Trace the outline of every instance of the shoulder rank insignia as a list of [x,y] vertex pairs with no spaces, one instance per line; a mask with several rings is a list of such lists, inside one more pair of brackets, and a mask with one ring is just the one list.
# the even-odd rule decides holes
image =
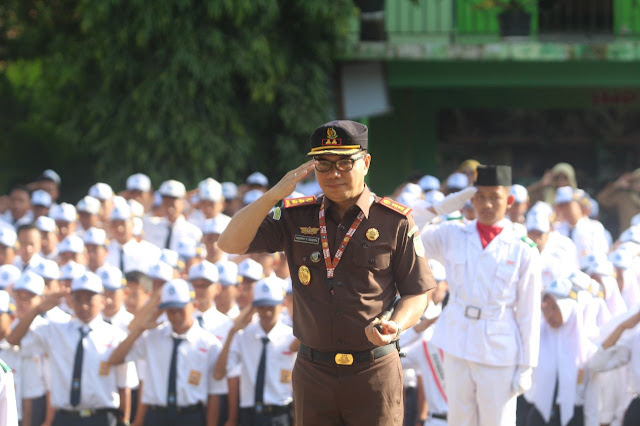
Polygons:
[[525,242],[527,244],[531,247],[536,247],[537,245],[536,243],[527,236],[523,236],[521,239],[521,241]]
[[412,210],[411,208],[397,202],[387,197],[379,199],[378,203],[394,211],[403,215],[403,216],[407,216]]
[[289,198],[285,198],[283,201],[284,208],[296,207],[299,206],[306,205],[315,204],[316,200],[316,196],[307,196],[309,197]]

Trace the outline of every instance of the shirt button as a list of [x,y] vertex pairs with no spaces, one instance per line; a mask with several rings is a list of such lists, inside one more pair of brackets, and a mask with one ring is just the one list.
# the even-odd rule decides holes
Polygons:
[[341,224],[341,226],[340,224],[338,228],[340,231],[344,231],[346,228],[345,226]]
[[342,283],[343,282],[339,281],[336,283],[337,287],[342,287]]
[[375,263],[375,259],[374,258],[370,258],[369,260],[369,264],[373,264],[372,265]]
[[368,248],[368,244],[366,242],[362,244],[363,249],[364,248]]
[[303,258],[304,263],[305,262],[307,261],[307,257],[305,255]]

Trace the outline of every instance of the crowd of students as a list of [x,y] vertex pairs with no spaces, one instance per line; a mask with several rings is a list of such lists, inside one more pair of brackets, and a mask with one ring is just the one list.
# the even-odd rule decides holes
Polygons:
[[[75,205],[58,201],[62,179],[55,171],[47,170],[32,182],[13,187],[0,203],[0,356],[14,372],[18,415],[22,425],[208,424],[291,424],[293,418],[291,377],[298,344],[292,332],[291,280],[285,257],[277,253],[229,257],[217,247],[217,240],[236,211],[260,197],[269,185],[266,176],[254,172],[242,185],[206,178],[192,191],[176,180],[165,181],[155,190],[145,174],[132,174],[118,194],[106,183],[95,183]],[[598,203],[578,187],[571,165],[559,164],[531,187],[511,186],[513,202],[508,212],[514,234],[530,240],[540,253],[539,275],[543,287],[538,365],[533,376],[534,386],[518,400],[518,424],[618,424],[640,405],[640,341],[635,330],[640,300],[640,205],[634,204],[640,193],[640,171],[625,175],[596,196],[602,206],[618,208],[624,231],[616,241],[597,219]],[[434,259],[428,261],[438,286],[421,321],[401,336],[405,381],[405,424],[447,424],[448,397],[442,350],[430,342],[440,314],[448,302],[447,269]],[[476,218],[471,204],[434,220],[427,208],[473,183],[477,162],[467,161],[443,182],[431,175],[401,185],[392,196],[412,208],[417,225],[425,229],[449,224],[463,226]],[[300,185],[292,196],[318,195],[319,186],[312,180]],[[429,259],[429,232],[422,233]]]

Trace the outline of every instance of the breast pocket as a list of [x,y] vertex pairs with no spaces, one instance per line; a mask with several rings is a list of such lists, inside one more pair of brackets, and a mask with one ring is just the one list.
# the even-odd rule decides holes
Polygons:
[[354,252],[353,262],[356,266],[368,269],[372,272],[381,273],[390,271],[391,261],[391,248],[387,245],[373,245],[366,243],[362,243],[361,246],[355,254]]
[[514,292],[515,286],[515,277],[517,270],[514,263],[507,261],[498,265],[496,272],[496,277],[497,277],[495,289],[496,291],[496,295],[501,298],[510,298],[509,296]]

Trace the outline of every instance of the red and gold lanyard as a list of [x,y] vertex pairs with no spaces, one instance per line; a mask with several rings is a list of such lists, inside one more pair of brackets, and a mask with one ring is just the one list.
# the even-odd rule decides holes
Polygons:
[[334,273],[347,246],[355,232],[365,217],[364,213],[360,211],[342,241],[335,254],[335,256],[332,261],[328,240],[326,223],[324,198],[323,198],[319,212],[319,221],[323,254],[327,271],[327,278],[331,280],[334,276]]

